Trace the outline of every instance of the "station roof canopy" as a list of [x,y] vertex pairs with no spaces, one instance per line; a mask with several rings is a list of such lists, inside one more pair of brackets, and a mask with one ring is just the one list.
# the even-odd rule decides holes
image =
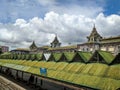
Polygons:
[[89,62],[98,62],[107,64],[111,64],[114,59],[114,55],[113,57],[112,53],[105,51],[98,51],[100,50],[96,51],[95,52],[90,59]]
[[[57,81],[67,82],[72,84],[77,85],[88,87],[95,89],[108,90],[115,90],[119,88],[120,88],[120,66],[119,64],[110,66],[106,64],[98,63],[88,63],[88,64],[77,62],[68,63],[66,62],[60,62],[48,61],[50,62],[42,61],[36,61],[18,60],[0,60],[0,66],[5,67],[7,67],[16,70],[25,71],[23,72],[34,74],[39,76],[39,77],[43,76],[40,72],[40,68],[46,68],[47,70],[47,75],[43,77],[51,79],[59,80]],[[101,52],[98,53],[102,56],[107,53]],[[110,55],[108,54],[107,54],[108,56]],[[107,61],[110,62],[112,61]],[[70,58],[71,60],[71,57]]]

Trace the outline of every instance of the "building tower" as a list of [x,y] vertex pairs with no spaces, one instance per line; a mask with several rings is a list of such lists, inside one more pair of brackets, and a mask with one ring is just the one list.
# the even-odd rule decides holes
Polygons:
[[96,29],[95,25],[95,23],[91,33],[87,38],[88,39],[88,43],[91,43],[93,46],[93,53],[95,50],[99,50],[100,48],[100,41],[102,40],[102,36],[98,33]]
[[51,47],[53,48],[60,47],[61,43],[59,41],[57,37],[57,34],[54,39],[51,43]]
[[88,42],[93,43],[99,43],[102,39],[101,35],[97,32],[95,25],[94,23],[94,26],[90,35],[87,37],[88,41]]
[[33,42],[30,46],[31,47],[29,47],[31,51],[36,51],[37,49],[37,47],[34,41]]

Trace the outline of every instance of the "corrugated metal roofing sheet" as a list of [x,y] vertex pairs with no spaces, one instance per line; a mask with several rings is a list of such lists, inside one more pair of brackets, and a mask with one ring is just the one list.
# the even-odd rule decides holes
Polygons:
[[[120,65],[116,65],[110,66],[104,64],[96,63],[84,64],[86,63],[72,63],[60,62],[54,63],[56,62],[50,62],[40,61],[34,66],[23,65],[25,64],[23,63],[21,65],[19,64],[14,64],[16,60],[10,61],[8,59],[8,62],[3,60],[0,60],[1,65],[7,67],[22,71],[28,72],[34,74],[40,75],[40,67],[47,67],[47,73],[46,77],[49,77],[58,80],[64,81],[75,84],[80,85],[81,85],[97,89],[108,90],[117,90],[115,89],[120,88]],[[29,63],[33,62],[34,61],[24,61],[24,62]],[[3,65],[1,64],[4,63]]]

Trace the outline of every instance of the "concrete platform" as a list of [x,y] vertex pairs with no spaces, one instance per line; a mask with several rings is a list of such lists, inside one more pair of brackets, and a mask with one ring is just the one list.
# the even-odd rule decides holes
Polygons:
[[0,75],[0,90],[26,90],[26,89],[15,83],[11,81]]

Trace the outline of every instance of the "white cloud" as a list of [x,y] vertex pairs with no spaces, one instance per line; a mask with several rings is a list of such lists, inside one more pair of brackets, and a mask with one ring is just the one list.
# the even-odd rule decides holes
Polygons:
[[60,7],[56,6],[53,6],[48,10],[53,11],[54,11],[61,14],[64,13],[70,14],[73,15],[83,15],[89,17],[97,17],[95,16],[99,14],[99,13],[104,11],[102,7],[96,6],[94,4],[90,6],[84,5],[85,6],[80,5],[76,5],[66,6],[58,6]]
[[98,26],[99,31],[104,35],[107,36],[111,36],[120,35],[120,31],[119,33],[120,28],[119,23],[120,25],[120,16],[118,15],[113,15],[115,14],[108,16],[104,16],[104,14],[102,13],[100,14],[96,17],[96,23]]
[[86,36],[88,36],[90,33],[93,27],[93,23],[95,22],[96,23],[96,27],[98,31],[103,37],[108,36],[113,36],[120,35],[120,31],[119,33],[120,27],[120,16],[118,15],[114,15],[106,16],[105,17],[103,13],[100,13],[97,17],[93,18],[88,17],[83,15],[76,15],[64,14],[60,14],[53,12],[49,12],[45,15],[44,19],[36,17],[33,18],[28,21],[27,21],[23,19],[17,19],[15,23],[11,24],[0,24],[0,30],[1,34],[0,37],[0,41],[2,44],[11,46],[12,48],[21,47],[29,47],[33,40],[35,40],[38,46],[45,45],[49,45],[50,43],[54,38],[54,34],[58,33],[57,34],[61,42],[64,44],[73,43],[71,44],[80,43],[87,41]]
[[5,23],[11,22],[15,22],[16,19],[21,18],[26,19],[24,20],[29,20],[31,18],[39,16],[42,17],[44,16],[46,12],[53,11],[59,14],[66,14],[64,13],[71,15],[83,15],[88,17],[92,17],[93,18],[97,16],[100,12],[104,11],[104,6],[103,8],[105,0],[96,0],[98,1],[92,0],[3,0],[0,4],[0,6],[3,8],[0,8],[1,13],[0,14],[0,21],[4,22]]
[[21,25],[22,24],[23,25],[27,23],[24,19],[17,19],[14,25]]

